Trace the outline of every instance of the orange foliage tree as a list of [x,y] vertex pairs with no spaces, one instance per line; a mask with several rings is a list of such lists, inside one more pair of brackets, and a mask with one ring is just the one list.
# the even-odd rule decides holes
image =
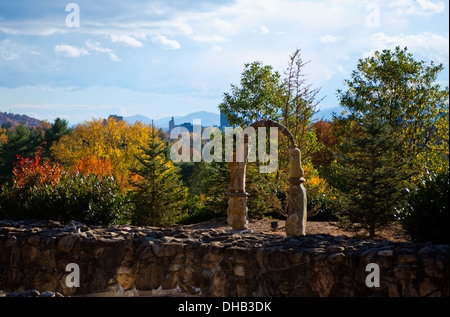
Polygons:
[[113,173],[113,166],[110,159],[103,158],[93,155],[88,155],[81,158],[76,161],[71,171],[75,174],[80,173],[86,175],[94,174],[98,176],[102,176],[106,175],[111,177]]
[[34,158],[23,157],[17,154],[18,163],[17,161],[13,169],[13,182],[16,187],[32,187],[39,184],[45,184],[43,183],[54,185],[58,183],[64,172],[61,166],[57,163],[53,163],[48,159],[42,161],[41,154],[42,148],[39,148]]
[[312,160],[313,164],[317,167],[322,166],[326,166],[330,165],[334,158],[332,151],[333,146],[337,144],[338,140],[333,133],[334,131],[332,123],[327,121],[321,120],[312,124],[311,128],[315,131],[318,142],[322,143],[325,146],[320,150],[312,154]]
[[142,146],[149,143],[152,127],[139,122],[134,124],[130,124],[124,121],[117,121],[111,118],[106,121],[97,119],[85,122],[76,126],[72,134],[63,136],[57,143],[53,144],[51,149],[54,157],[68,170],[77,172],[87,173],[92,172],[98,175],[111,174],[118,180],[123,188],[127,187],[130,176],[130,169],[136,168],[139,163],[136,157],[142,154]]

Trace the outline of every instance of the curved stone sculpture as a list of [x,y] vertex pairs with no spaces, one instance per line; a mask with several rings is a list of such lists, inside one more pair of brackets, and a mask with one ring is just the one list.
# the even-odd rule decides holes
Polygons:
[[[263,127],[277,127],[279,131],[289,138],[290,173],[289,186],[288,215],[285,228],[287,236],[302,235],[306,235],[307,205],[306,189],[302,184],[306,181],[303,177],[304,172],[301,166],[301,152],[297,147],[293,136],[287,128],[278,122],[268,119],[262,119],[249,125],[254,128]],[[235,230],[246,230],[248,225],[247,214],[247,194],[245,190],[245,181],[246,165],[248,154],[248,141],[245,137],[244,146],[244,162],[236,162],[236,155],[233,156],[233,162],[230,163],[230,182],[228,194],[228,201],[227,220],[229,225]]]

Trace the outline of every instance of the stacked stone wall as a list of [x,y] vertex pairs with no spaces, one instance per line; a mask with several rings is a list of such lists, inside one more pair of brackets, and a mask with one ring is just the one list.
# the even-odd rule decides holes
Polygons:
[[[0,290],[6,293],[10,292],[31,290],[58,292],[66,296],[79,295],[103,291],[125,291],[177,290],[184,295],[201,296],[275,297],[282,296],[334,296],[357,297],[380,296],[390,297],[431,296],[449,296],[449,262],[448,245],[433,245],[425,243],[400,243],[357,240],[327,235],[313,235],[285,237],[215,229],[190,230],[124,226],[89,226],[79,223],[63,224],[51,221],[27,222],[0,221]],[[68,287],[66,277],[71,273],[65,269],[69,263],[76,263],[80,269],[80,287]],[[369,263],[375,263],[379,268],[379,287],[367,287],[367,280],[373,272],[367,270]]]

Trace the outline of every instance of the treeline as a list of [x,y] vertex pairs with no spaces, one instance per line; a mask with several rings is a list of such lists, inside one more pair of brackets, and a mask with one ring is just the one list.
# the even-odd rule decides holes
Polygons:
[[[267,118],[280,122],[291,131],[302,154],[302,165],[305,172],[309,218],[317,220],[339,220],[342,225],[356,229],[365,228],[369,237],[374,237],[379,229],[399,220],[413,239],[448,243],[448,185],[449,149],[448,126],[449,119],[448,102],[449,90],[438,85],[435,80],[444,66],[415,60],[406,48],[379,52],[358,62],[356,69],[345,82],[346,90],[337,90],[341,106],[346,112],[330,121],[311,122],[311,118],[320,102],[320,90],[308,83],[303,73],[304,62],[298,49],[292,54],[282,75],[271,67],[258,62],[246,64],[239,84],[233,85],[219,106],[232,125],[244,127],[257,120]],[[66,120],[57,119],[54,123],[34,128],[21,125],[0,132],[0,179],[2,186],[0,197],[0,218],[41,218],[65,221],[73,219],[89,223],[129,223],[143,225],[171,225],[179,223],[190,223],[226,215],[229,174],[228,162],[173,163],[170,159],[170,143],[167,135],[148,125],[113,120],[92,120],[70,129]],[[275,173],[260,174],[257,162],[247,164],[246,189],[249,194],[248,203],[249,217],[285,217],[287,212],[289,165],[287,142],[280,133],[278,169]]]

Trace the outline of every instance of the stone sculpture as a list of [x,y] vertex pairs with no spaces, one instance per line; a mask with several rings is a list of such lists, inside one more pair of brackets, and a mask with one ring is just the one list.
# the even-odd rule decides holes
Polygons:
[[292,148],[289,150],[290,164],[289,193],[288,208],[288,215],[285,226],[286,230],[286,235],[290,236],[295,235],[306,235],[305,229],[307,214],[307,203],[306,190],[302,184],[306,181],[303,177],[303,170],[301,166],[301,154],[299,148]]
[[[263,119],[250,125],[255,128],[260,127],[277,127],[282,133],[288,137],[289,141],[290,172],[289,185],[288,216],[286,222],[285,228],[287,236],[301,235],[302,236],[306,235],[307,203],[306,189],[302,184],[306,181],[303,177],[304,172],[301,166],[301,153],[295,143],[293,136],[284,126],[277,122],[271,120]],[[229,225],[235,230],[244,230],[248,228],[247,211],[247,194],[245,190],[245,181],[246,165],[248,153],[248,141],[246,137],[244,144],[244,162],[236,162],[236,155],[233,156],[233,162],[230,163],[230,183],[228,191],[228,201],[227,220]]]
[[245,191],[246,167],[246,163],[248,152],[248,147],[247,143],[244,143],[244,162],[236,162],[236,154],[233,155],[233,162],[230,163],[230,182],[227,195],[228,195],[227,223],[235,230],[246,230],[248,225],[247,214],[247,197],[248,195]]

